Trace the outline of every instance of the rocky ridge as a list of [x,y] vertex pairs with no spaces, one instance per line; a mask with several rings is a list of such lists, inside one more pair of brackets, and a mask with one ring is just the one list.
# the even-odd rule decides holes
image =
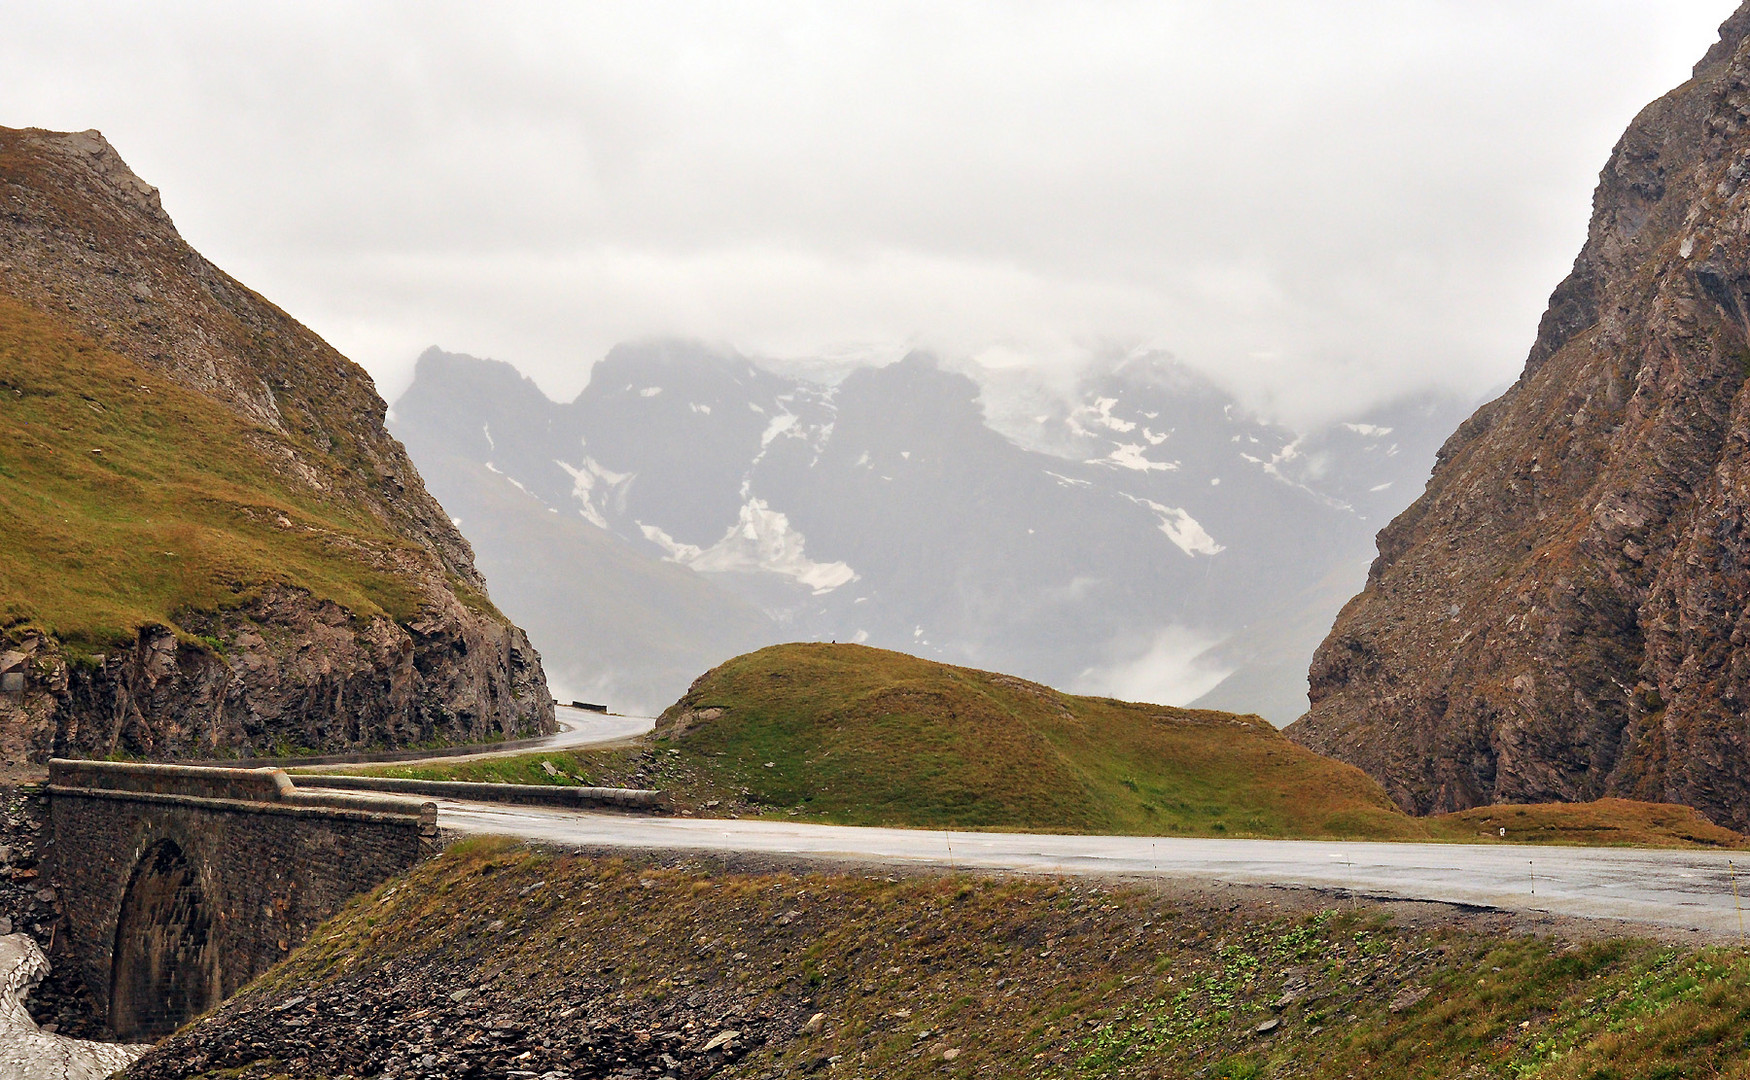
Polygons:
[[1750,411],[1750,138],[1750,11],[1749,4],[1732,16],[1690,80],[1642,111],[1615,148],[1597,186],[1589,237],[1568,278],[1556,289],[1519,381],[1463,424],[1442,449],[1425,495],[1381,532],[1366,588],[1345,607],[1311,664],[1311,712],[1288,730],[1293,739],[1366,769],[1409,810],[1438,813],[1488,803],[1586,800],[1608,795],[1686,803],[1735,828],[1750,826],[1750,737],[1742,720],[1750,695]]
[[99,134],[0,128],[0,291],[152,373],[221,403],[247,424],[249,446],[272,473],[318,502],[344,508],[395,540],[346,554],[398,579],[414,599],[410,617],[351,611],[291,582],[270,583],[224,610],[177,612],[173,625],[148,625],[91,653],[69,656],[55,634],[24,622],[0,629],[0,676],[20,679],[0,699],[7,762],[53,754],[177,758],[434,741],[468,741],[553,730],[553,714],[540,659],[523,633],[493,609],[469,547],[383,424],[385,407],[366,373],[306,328],[202,258],[178,234],[157,197]]

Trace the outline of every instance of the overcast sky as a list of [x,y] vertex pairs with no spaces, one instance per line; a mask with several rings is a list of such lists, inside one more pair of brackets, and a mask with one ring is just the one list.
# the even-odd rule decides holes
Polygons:
[[1476,392],[1516,375],[1546,298],[1582,242],[1594,180],[1619,132],[1643,104],[1685,79],[1735,0],[1260,0],[919,3],[191,4],[0,2],[0,125],[102,130],[149,183],[193,245],[365,364],[392,400],[426,344],[514,361],[556,397],[570,397],[614,341],[659,333],[700,337],[770,356],[894,356],[913,346],[1059,377],[1095,353],[1146,346],[1167,349],[1292,422],[1333,415],[1430,383]]

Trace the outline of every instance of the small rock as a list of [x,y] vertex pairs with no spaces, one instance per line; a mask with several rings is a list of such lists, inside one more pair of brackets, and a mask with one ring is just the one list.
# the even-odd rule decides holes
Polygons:
[[1405,987],[1393,999],[1387,1008],[1392,1013],[1400,1013],[1416,1005],[1429,995],[1430,987]]
[[712,1037],[699,1052],[706,1053],[726,1048],[740,1037],[740,1031],[725,1030]]
[[1269,1034],[1278,1028],[1280,1024],[1280,1019],[1271,1017],[1258,1024],[1255,1028],[1256,1033],[1262,1035]]
[[962,1051],[958,1048],[949,1048],[942,1052],[943,1059],[949,1061],[955,1060],[959,1056]]
[[507,925],[504,919],[495,920],[488,924],[487,929],[490,932],[495,932],[502,931]]
[[775,768],[775,762],[767,762],[763,764],[763,767],[768,769]]
[[810,1035],[819,1033],[823,1029],[825,1018],[824,1013],[816,1012],[800,1027],[800,1033]]
[[36,891],[35,897],[38,901],[46,904],[53,903],[57,897],[56,889],[46,886]]
[[544,773],[550,777],[559,778],[564,774],[549,761],[543,760],[540,764]]
[[476,996],[476,992],[471,988],[462,988],[452,992],[448,998],[455,1003],[462,1003]]

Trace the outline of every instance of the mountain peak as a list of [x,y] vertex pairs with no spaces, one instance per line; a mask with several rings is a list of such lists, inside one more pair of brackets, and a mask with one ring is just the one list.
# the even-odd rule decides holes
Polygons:
[[112,189],[118,198],[169,226],[170,220],[163,210],[158,189],[138,177],[99,130],[91,129],[80,132],[63,133],[37,129],[27,129],[39,138],[44,146],[58,152],[89,171]]

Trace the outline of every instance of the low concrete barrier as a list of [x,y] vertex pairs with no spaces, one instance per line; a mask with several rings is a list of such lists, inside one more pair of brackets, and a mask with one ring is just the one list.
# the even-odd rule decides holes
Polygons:
[[323,774],[298,774],[293,781],[298,788],[320,788],[413,795],[461,800],[582,808],[655,809],[663,806],[663,792],[656,790],[597,787],[484,783]]

